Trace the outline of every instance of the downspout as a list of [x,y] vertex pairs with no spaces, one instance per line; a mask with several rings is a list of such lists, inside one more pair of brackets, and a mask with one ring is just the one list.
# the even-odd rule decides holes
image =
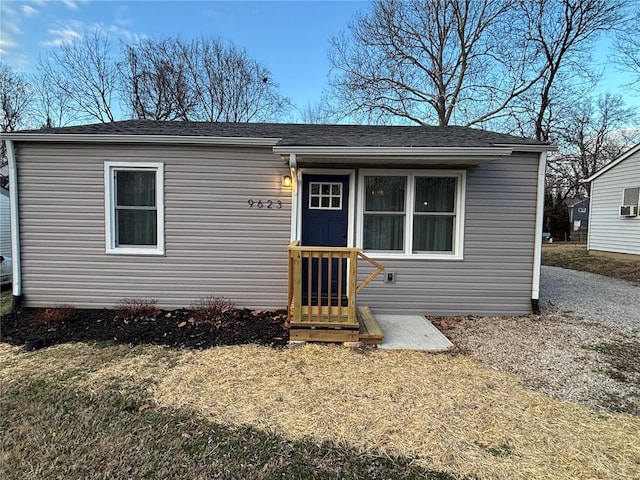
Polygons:
[[540,312],[539,300],[540,286],[541,255],[542,247],[542,235],[544,215],[545,176],[547,153],[543,151],[540,155],[538,168],[537,201],[534,240],[533,274],[532,283],[532,293],[531,302],[533,313],[538,315]]
[[12,280],[13,308],[17,308],[20,304],[21,300],[21,270],[20,247],[18,195],[17,167],[13,143],[11,140],[6,140],[6,150],[9,168],[10,214],[11,235],[12,269]]
[[290,241],[299,240],[298,235],[298,203],[297,190],[298,186],[296,154],[289,154],[289,161],[290,175],[292,179],[291,206],[291,228]]

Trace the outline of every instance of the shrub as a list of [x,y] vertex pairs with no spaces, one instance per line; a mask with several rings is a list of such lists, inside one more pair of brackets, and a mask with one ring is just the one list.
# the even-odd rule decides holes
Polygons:
[[118,303],[116,307],[117,315],[121,317],[127,322],[133,320],[144,318],[154,317],[159,311],[157,307],[157,300],[149,298],[123,298]]
[[50,329],[55,328],[70,318],[73,314],[75,310],[74,306],[60,304],[62,305],[54,305],[50,307],[46,307],[41,313],[40,318],[43,324]]
[[208,323],[213,324],[217,327],[220,327],[224,318],[230,311],[234,310],[235,306],[230,300],[212,295],[213,296],[202,297],[191,304],[192,315],[195,321],[199,323]]

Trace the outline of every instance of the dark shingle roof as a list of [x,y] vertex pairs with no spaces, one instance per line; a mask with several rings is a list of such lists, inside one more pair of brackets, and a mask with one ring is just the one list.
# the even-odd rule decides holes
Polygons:
[[502,144],[529,145],[548,145],[548,143],[484,130],[458,126],[389,126],[292,124],[280,123],[221,123],[199,122],[166,122],[147,120],[127,120],[115,122],[25,131],[19,133],[110,135],[148,135],[270,138],[280,138],[278,146],[394,147],[489,147]]

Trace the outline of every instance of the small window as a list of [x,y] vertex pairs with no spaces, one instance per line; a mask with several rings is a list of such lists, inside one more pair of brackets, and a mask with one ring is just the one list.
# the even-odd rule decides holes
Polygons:
[[415,177],[415,203],[413,231],[413,244],[412,249],[413,253],[434,252],[452,252],[455,214],[456,177]]
[[579,207],[578,209],[578,213],[586,213],[587,211],[588,210],[584,207]]
[[105,193],[106,249],[107,253],[139,254],[164,254],[163,213],[163,165],[159,163],[143,163],[105,162]]
[[365,202],[363,224],[363,246],[365,250],[384,251],[404,251],[405,206],[406,176],[364,176]]
[[335,183],[331,182],[310,182],[309,205],[310,209],[338,210],[342,210],[342,189],[343,185],[339,182]]
[[625,188],[623,191],[623,205],[629,205],[633,206],[635,205],[640,207],[640,187],[633,187],[631,188]]

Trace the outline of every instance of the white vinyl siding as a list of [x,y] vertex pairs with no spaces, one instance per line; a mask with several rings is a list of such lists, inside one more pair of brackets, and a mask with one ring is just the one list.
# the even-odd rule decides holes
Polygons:
[[164,255],[164,167],[162,163],[140,162],[112,162],[108,161],[104,163],[105,187],[105,211],[106,253],[113,254]]
[[362,169],[360,173],[359,201],[361,214],[358,219],[358,243],[365,251],[381,259],[388,258],[408,257],[419,259],[440,259],[459,260],[463,258],[464,223],[465,171],[414,170],[409,172],[401,170],[370,170]]
[[9,198],[8,194],[0,193],[0,255],[11,257],[11,232],[10,213]]
[[[591,199],[587,249],[591,250],[640,255],[640,216],[632,217],[620,216],[620,206],[627,204],[634,205],[634,189],[640,186],[640,150],[603,173],[591,182]],[[624,203],[629,200],[633,201],[630,203]]]

